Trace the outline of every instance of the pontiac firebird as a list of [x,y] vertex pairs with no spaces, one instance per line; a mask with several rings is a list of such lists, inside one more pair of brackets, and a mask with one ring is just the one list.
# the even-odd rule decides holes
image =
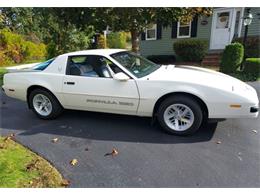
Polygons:
[[158,65],[148,60],[141,56],[125,50],[113,49],[97,49],[67,53],[39,64],[29,69],[15,72],[11,72],[4,75],[4,81],[3,90],[7,96],[19,99],[27,102],[30,109],[41,119],[53,119],[60,115],[64,109],[70,109],[112,113],[150,117],[157,120],[164,130],[171,134],[184,135],[191,134],[197,131],[201,125],[209,120],[218,120],[228,118],[253,118],[258,116],[259,102],[256,91],[250,86],[239,80],[224,74],[214,71],[198,67],[174,65]]

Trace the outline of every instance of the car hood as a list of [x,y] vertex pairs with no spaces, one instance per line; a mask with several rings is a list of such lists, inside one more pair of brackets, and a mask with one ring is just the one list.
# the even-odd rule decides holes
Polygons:
[[216,88],[222,89],[223,90],[232,91],[244,88],[251,88],[250,86],[243,82],[235,78],[225,74],[215,71],[209,69],[191,66],[179,65],[170,65],[166,66],[164,65],[146,77],[145,79],[156,81],[172,81],[185,84],[189,84],[188,83],[206,86]]

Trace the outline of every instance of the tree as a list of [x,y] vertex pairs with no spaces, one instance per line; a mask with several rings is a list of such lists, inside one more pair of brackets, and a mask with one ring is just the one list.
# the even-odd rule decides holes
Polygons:
[[198,15],[209,15],[213,12],[211,8],[202,8],[198,7],[186,8],[174,7],[176,8],[62,8],[62,10],[59,8],[53,8],[58,10],[57,11],[56,15],[59,15],[60,19],[66,18],[66,22],[73,23],[77,28],[81,30],[85,28],[86,24],[94,26],[96,32],[101,32],[109,26],[113,31],[127,31],[131,32],[132,50],[138,53],[139,49],[139,39],[140,33],[144,31],[149,24],[159,22],[165,27],[172,24],[173,21],[190,21],[194,16]]
[[95,22],[97,29],[101,29],[99,28],[105,29],[105,26],[108,25],[115,31],[130,31],[132,39],[132,49],[135,53],[139,51],[139,39],[140,33],[144,31],[149,24],[159,22],[165,27],[172,24],[173,21],[179,21],[177,20],[186,21],[191,21],[194,16],[198,15],[209,15],[213,12],[211,8],[181,8],[176,8],[96,8],[95,14],[97,18]]
[[101,32],[109,26],[114,31],[128,31],[131,33],[132,51],[139,52],[139,39],[140,33],[144,31],[149,24],[160,22],[164,27],[172,24],[173,21],[183,20],[190,21],[195,15],[210,15],[212,10],[209,8],[182,8],[176,7],[178,8],[0,8],[0,27],[4,25],[13,31],[25,35],[30,39],[37,39],[53,46],[52,51],[52,55],[55,55],[76,49],[82,49],[87,48],[89,44],[94,31]]

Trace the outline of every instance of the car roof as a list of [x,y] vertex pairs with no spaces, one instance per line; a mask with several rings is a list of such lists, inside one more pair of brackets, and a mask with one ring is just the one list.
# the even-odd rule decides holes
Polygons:
[[91,49],[89,50],[85,50],[73,52],[62,54],[63,55],[69,56],[70,55],[109,55],[120,52],[124,51],[128,51],[124,49]]

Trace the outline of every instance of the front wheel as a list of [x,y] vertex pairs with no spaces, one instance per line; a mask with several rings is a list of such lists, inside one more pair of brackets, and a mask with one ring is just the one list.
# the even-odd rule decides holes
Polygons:
[[54,95],[53,95],[47,91],[42,89],[36,89],[31,92],[29,96],[29,103],[34,112],[39,118],[44,119],[53,119],[60,115],[62,113],[63,109],[62,107]]
[[163,101],[159,107],[157,115],[158,120],[163,129],[167,132],[172,134],[181,135],[189,135],[194,133],[198,130],[202,123],[203,119],[203,114],[200,106],[197,101],[192,98],[186,96],[180,95],[176,96],[172,96]]

